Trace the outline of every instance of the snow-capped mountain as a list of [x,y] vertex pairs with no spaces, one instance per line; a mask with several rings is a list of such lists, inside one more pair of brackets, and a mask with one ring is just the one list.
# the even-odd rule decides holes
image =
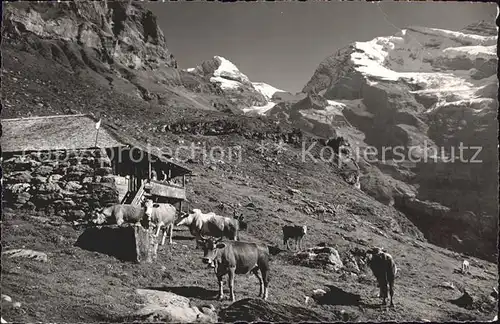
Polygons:
[[205,61],[195,68],[188,68],[183,71],[193,74],[202,75],[206,78],[213,84],[219,87],[224,95],[228,96],[232,102],[236,104],[242,112],[250,114],[263,114],[273,107],[276,103],[272,98],[275,93],[282,93],[286,92],[263,82],[251,82],[249,78],[237,68],[237,66],[227,59],[220,56],[215,56],[210,60]]
[[[303,90],[307,97],[294,103],[280,103],[268,111],[266,115],[300,127],[321,136],[341,135],[348,138],[353,146],[362,152],[367,146],[376,147],[379,161],[371,162],[359,161],[366,175],[361,181],[363,189],[384,203],[395,204],[418,224],[428,226],[427,235],[435,240],[450,240],[443,243],[464,250],[466,243],[459,247],[464,239],[470,242],[481,239],[479,222],[488,222],[497,212],[497,206],[487,201],[495,201],[497,185],[491,174],[496,173],[497,149],[497,101],[498,80],[496,75],[498,60],[496,55],[497,29],[486,23],[482,22],[457,31],[420,27],[409,27],[392,36],[378,37],[370,41],[353,43],[322,61]],[[467,147],[482,147],[477,158],[484,162],[479,164],[459,162],[443,163],[459,153],[450,147],[458,148],[461,144]],[[404,167],[394,161],[395,155],[388,151],[383,162],[380,155],[384,149],[400,147],[405,154]],[[454,223],[438,216],[440,208],[449,209],[447,216],[453,213],[461,214],[449,217]],[[482,216],[472,220],[463,215],[467,210]],[[426,157],[436,157],[437,164],[421,162]],[[471,150],[462,152],[465,159],[471,159],[475,151]],[[494,249],[483,239],[481,248]],[[453,232],[462,241],[454,240],[446,231]],[[495,229],[489,234],[493,239],[496,235]],[[409,161],[416,158],[418,162]]]

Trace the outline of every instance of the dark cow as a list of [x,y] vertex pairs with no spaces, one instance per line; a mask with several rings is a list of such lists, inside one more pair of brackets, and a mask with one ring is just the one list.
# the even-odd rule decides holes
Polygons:
[[302,249],[302,240],[305,235],[306,235],[307,231],[307,226],[305,225],[301,226],[295,225],[285,225],[282,227],[283,235],[283,245],[286,245],[287,249],[290,249],[289,242],[290,238],[295,240],[296,248],[300,249],[301,247]]
[[240,212],[239,216],[238,214],[237,216],[236,209],[233,213],[233,218],[238,221],[239,229],[240,230],[244,231],[247,230],[248,226],[248,224],[244,219],[243,213]]
[[390,299],[390,306],[394,306],[393,301],[394,287],[394,283],[395,277],[397,273],[397,267],[391,255],[379,248],[372,248],[366,252],[367,263],[377,280],[379,286],[380,292],[380,298],[382,298],[382,304],[386,306],[386,300],[388,296],[388,289],[389,287]]
[[267,301],[268,296],[269,274],[269,250],[267,246],[262,244],[237,241],[220,242],[221,238],[215,242],[213,238],[207,238],[203,237],[198,244],[203,248],[204,253],[203,262],[213,268],[217,277],[219,288],[218,300],[223,300],[223,276],[228,275],[228,283],[230,291],[231,300],[235,302],[234,289],[234,278],[235,274],[247,274],[251,272],[258,278],[260,287],[258,296]]

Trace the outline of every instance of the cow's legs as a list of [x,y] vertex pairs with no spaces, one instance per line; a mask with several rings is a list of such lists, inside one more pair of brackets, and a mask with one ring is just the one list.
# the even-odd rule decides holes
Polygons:
[[262,297],[264,289],[263,280],[260,274],[259,273],[259,268],[257,267],[251,271],[256,276],[259,281],[259,292],[258,297]]
[[172,238],[173,240],[173,234],[174,224],[172,223],[170,224],[169,233],[170,231],[169,236],[169,244],[173,244]]
[[218,300],[223,300],[224,295],[223,290],[223,277],[221,276],[217,276],[217,277],[219,288]]
[[157,228],[155,236],[158,237],[160,231],[163,225],[162,221],[161,223],[160,221],[157,225]]
[[168,227],[166,226],[163,227],[163,232],[161,244],[163,246],[165,243],[166,238],[168,229]]
[[380,283],[380,293],[382,300],[382,304],[385,305],[386,305],[386,301],[388,293],[388,290],[387,283],[388,282],[384,281]]
[[263,282],[263,291],[264,289],[263,298],[265,300],[267,300],[268,296],[269,275],[269,269],[265,268],[260,268],[262,276]]
[[393,302],[394,288],[394,283],[393,281],[389,281],[389,285],[390,301],[390,306],[392,307],[394,306]]
[[229,285],[231,301],[234,302],[235,302],[234,288],[234,282],[235,272],[236,268],[234,267],[229,269],[228,278],[228,285]]

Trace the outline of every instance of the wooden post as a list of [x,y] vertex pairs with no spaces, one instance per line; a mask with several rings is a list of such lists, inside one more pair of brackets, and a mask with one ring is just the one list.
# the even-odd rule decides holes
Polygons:
[[186,177],[184,174],[182,177],[182,185],[184,189],[185,187],[186,181]]
[[151,157],[148,153],[148,177],[146,178],[151,179],[152,168],[151,161]]
[[151,226],[147,229],[146,229],[141,226],[134,226],[134,230],[136,247],[136,253],[137,257],[136,261],[140,263],[144,262],[147,263],[151,263],[157,260],[158,239],[154,236],[154,232]]

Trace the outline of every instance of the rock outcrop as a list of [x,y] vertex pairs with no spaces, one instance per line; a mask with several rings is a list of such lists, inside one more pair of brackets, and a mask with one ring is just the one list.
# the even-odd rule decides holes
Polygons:
[[181,82],[175,58],[166,46],[165,38],[157,23],[154,15],[139,4],[131,2],[82,2],[71,3],[12,3],[5,7],[4,29],[3,36],[6,44],[28,52],[39,53],[45,58],[92,79],[106,87],[128,94],[134,94],[147,101],[157,99],[165,94],[165,86],[180,86]]

